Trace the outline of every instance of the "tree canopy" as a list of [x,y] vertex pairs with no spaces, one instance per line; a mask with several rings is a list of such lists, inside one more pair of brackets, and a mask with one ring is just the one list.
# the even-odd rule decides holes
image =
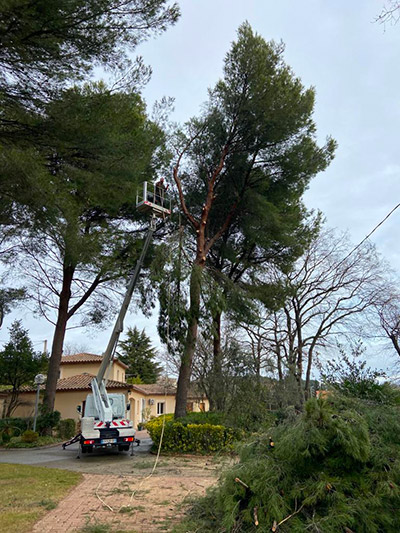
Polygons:
[[322,148],[316,143],[316,127],[312,117],[315,93],[312,88],[306,89],[283,60],[283,46],[272,42],[268,43],[246,23],[239,28],[238,38],[225,58],[223,77],[210,92],[210,96],[201,116],[193,119],[177,134],[176,149],[177,153],[173,173],[182,212],[193,235],[193,252],[187,334],[178,384],[176,416],[184,416],[191,364],[196,342],[199,315],[202,274],[212,249],[221,242],[235,224],[242,230],[232,237],[233,242],[243,240],[241,233],[245,232],[249,247],[259,254],[264,246],[275,247],[282,254],[288,253],[283,244],[288,238],[292,229],[301,223],[304,213],[301,197],[312,177],[327,167],[333,157],[336,143],[330,138]]
[[161,366],[155,360],[157,356],[157,352],[151,344],[151,340],[146,334],[144,330],[140,331],[136,327],[127,329],[125,340],[119,342],[117,352],[119,359],[129,367],[126,372],[128,382],[133,378],[140,378],[142,383],[151,384],[156,382],[161,372]]
[[[127,54],[127,49],[132,49],[151,34],[161,32],[178,19],[179,9],[176,3],[171,4],[166,0],[65,0],[54,2],[47,0],[28,1],[18,0],[10,0],[2,3],[0,15],[0,97],[11,105],[13,101],[26,104],[31,107],[34,102],[46,98],[61,85],[80,79],[98,64],[107,65],[112,68],[126,69],[130,64]],[[6,116],[5,124],[10,120]]]
[[[140,247],[137,233],[129,222],[133,217],[137,184],[152,177],[163,163],[162,145],[165,137],[159,127],[147,118],[143,101],[137,93],[112,93],[101,83],[65,90],[60,97],[46,104],[44,113],[35,117],[41,140],[40,148],[27,154],[24,150],[14,166],[9,165],[10,172],[21,173],[31,194],[28,205],[33,214],[30,222],[25,221],[19,228],[19,250],[13,249],[9,258],[13,260],[17,251],[22,272],[37,303],[39,312],[56,325],[45,392],[50,412],[53,406],[58,370],[67,323],[78,312],[84,312],[90,323],[98,323],[108,314],[110,301],[103,293],[102,299],[96,298],[99,288],[123,277],[132,266]],[[22,172],[25,165],[35,167],[26,173]]]

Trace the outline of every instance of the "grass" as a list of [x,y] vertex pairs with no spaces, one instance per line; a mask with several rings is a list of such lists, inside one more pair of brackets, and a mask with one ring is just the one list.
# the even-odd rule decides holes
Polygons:
[[132,530],[128,532],[125,530],[117,530],[113,529],[111,525],[104,523],[95,523],[93,524],[88,524],[83,527],[84,528],[79,529],[77,533],[134,533],[136,532]]
[[111,527],[107,524],[90,524],[92,525],[87,525],[83,527],[83,528],[79,530],[79,533],[111,533]]
[[32,531],[33,524],[41,518],[47,511],[56,507],[58,503],[72,487],[79,483],[82,476],[78,473],[25,465],[0,464],[0,533],[20,533]]

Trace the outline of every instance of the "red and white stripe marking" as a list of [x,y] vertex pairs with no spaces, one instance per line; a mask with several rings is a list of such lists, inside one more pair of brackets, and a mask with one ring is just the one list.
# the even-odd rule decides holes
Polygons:
[[[114,421],[111,422],[110,426],[119,427],[129,427],[130,425],[130,421],[125,419],[122,420]],[[94,425],[94,428],[101,428],[106,426],[106,424],[102,421],[97,423]]]

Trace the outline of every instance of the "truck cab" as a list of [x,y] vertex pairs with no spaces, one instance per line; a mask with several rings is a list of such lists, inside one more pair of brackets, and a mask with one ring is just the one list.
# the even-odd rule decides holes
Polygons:
[[124,394],[110,393],[108,398],[112,408],[112,420],[105,422],[99,419],[98,411],[92,394],[88,394],[85,406],[85,413],[81,420],[81,445],[82,453],[92,452],[94,449],[109,448],[118,448],[119,451],[128,451],[134,440],[135,431],[133,427],[132,421],[127,418],[126,398]]

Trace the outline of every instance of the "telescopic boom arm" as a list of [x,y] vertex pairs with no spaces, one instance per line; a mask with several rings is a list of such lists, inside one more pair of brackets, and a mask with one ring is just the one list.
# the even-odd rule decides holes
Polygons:
[[123,330],[123,324],[132,296],[136,284],[147,252],[154,233],[156,229],[156,219],[153,214],[142,251],[131,278],[112,333],[107,347],[103,357],[102,362],[96,377],[97,384],[100,388],[108,367],[112,360],[118,343],[120,334]]

